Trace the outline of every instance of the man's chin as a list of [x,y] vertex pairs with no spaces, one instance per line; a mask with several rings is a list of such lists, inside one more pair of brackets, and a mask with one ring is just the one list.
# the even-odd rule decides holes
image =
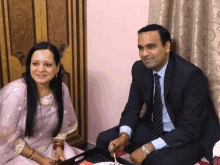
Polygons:
[[149,64],[145,63],[143,64],[149,69],[153,69],[153,66],[148,63]]

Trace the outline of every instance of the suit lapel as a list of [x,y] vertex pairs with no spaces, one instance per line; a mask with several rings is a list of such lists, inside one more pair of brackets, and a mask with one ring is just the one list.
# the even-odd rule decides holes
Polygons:
[[174,123],[174,119],[175,119],[174,113],[171,105],[167,104],[167,97],[169,92],[172,85],[173,80],[174,68],[175,70],[174,65],[174,61],[173,56],[171,51],[169,58],[168,64],[166,70],[164,80],[164,96],[166,107],[172,122]]
[[144,94],[144,99],[146,103],[147,108],[146,106],[147,110],[151,102],[153,91],[153,73],[152,69],[147,69],[146,67],[146,71],[143,78]]

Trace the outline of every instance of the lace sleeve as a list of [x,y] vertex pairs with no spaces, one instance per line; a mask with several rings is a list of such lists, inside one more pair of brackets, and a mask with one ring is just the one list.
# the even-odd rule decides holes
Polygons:
[[25,146],[25,142],[20,138],[18,139],[16,139],[14,143],[15,153],[15,154],[19,155],[21,153]]

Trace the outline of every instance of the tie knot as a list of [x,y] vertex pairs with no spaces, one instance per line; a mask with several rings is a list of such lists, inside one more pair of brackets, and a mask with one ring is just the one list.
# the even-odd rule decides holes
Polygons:
[[156,73],[155,72],[154,76],[156,80],[159,80],[160,78],[160,76]]

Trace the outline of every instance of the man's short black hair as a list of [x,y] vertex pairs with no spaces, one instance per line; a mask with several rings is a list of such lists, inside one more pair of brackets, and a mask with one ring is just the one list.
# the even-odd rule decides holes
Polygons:
[[158,31],[159,33],[162,45],[163,45],[164,47],[168,40],[169,41],[171,42],[171,39],[169,31],[162,26],[157,24],[151,24],[149,25],[148,25],[142,28],[138,31],[138,35],[139,34],[143,32],[154,31]]

